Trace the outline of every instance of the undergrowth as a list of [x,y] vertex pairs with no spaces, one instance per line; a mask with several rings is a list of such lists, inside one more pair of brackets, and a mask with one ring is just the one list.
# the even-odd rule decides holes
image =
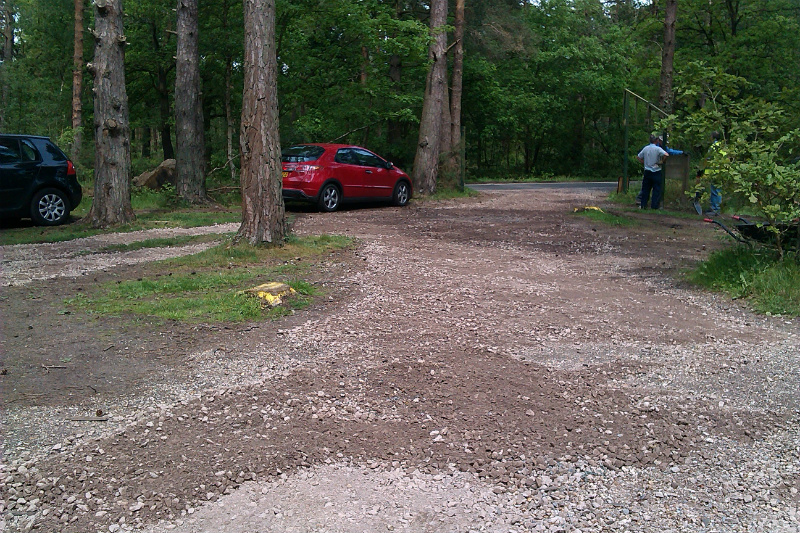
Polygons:
[[739,246],[715,252],[688,275],[689,280],[699,285],[715,291],[720,291],[734,298],[743,298],[748,300],[756,311],[763,313],[800,316],[800,255],[796,253],[785,254],[782,260],[775,251],[767,249],[753,249],[743,246]]

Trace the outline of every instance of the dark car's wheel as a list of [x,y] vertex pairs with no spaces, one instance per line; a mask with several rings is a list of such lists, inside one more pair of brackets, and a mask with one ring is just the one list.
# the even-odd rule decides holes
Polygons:
[[31,204],[31,216],[34,222],[38,225],[54,226],[59,225],[65,222],[69,216],[70,210],[69,200],[63,192],[57,189],[51,188],[46,188],[36,193],[32,199]]
[[326,184],[320,192],[318,204],[321,211],[330,212],[336,211],[339,207],[341,202],[341,194],[339,188],[333,184]]
[[398,206],[403,206],[407,205],[410,198],[410,188],[408,183],[404,181],[400,181],[395,186],[392,198],[393,205]]

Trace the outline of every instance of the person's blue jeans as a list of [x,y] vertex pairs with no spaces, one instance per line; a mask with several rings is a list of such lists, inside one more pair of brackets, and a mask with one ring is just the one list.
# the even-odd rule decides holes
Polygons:
[[641,207],[646,208],[652,192],[651,209],[656,209],[660,206],[662,192],[661,171],[654,172],[648,170],[644,170],[642,185],[642,190]]
[[710,207],[711,211],[718,213],[720,211],[722,198],[721,195],[721,190],[714,185],[710,183]]

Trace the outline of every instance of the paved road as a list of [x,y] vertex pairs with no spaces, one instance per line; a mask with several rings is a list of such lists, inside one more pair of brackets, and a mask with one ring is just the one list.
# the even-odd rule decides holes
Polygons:
[[616,189],[617,182],[542,182],[538,183],[530,182],[526,183],[515,183],[467,184],[467,187],[483,192],[495,192],[521,190],[552,189],[580,189],[603,190],[611,191]]

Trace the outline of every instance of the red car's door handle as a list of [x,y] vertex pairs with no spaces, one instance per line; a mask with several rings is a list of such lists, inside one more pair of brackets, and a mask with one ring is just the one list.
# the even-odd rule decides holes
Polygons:
[[365,173],[370,174],[371,174],[374,172],[370,170],[366,170]]

